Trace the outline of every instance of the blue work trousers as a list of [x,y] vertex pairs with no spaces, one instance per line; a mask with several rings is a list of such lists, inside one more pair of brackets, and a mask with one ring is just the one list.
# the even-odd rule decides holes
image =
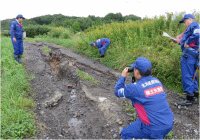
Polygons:
[[195,73],[196,69],[195,70],[195,65],[197,60],[198,59],[188,54],[183,54],[181,57],[181,65],[182,81],[184,93],[185,91],[188,94],[193,94],[194,91],[198,91],[197,74],[194,80],[193,82],[193,77]]
[[102,46],[104,47],[99,48],[99,52],[101,55],[105,55],[107,49],[110,44],[110,41],[108,41]]
[[13,46],[14,51],[14,55],[22,55],[24,50],[23,47],[23,40],[21,39],[16,39],[16,42],[13,41],[13,38],[11,38]]
[[124,128],[121,132],[121,138],[124,139],[130,139],[134,138],[137,139],[163,139],[165,135],[166,135],[171,131],[172,127],[173,126],[169,127],[171,128],[163,129],[161,125],[160,129],[154,129],[146,128],[144,123],[139,119],[138,120],[132,123],[128,126]]

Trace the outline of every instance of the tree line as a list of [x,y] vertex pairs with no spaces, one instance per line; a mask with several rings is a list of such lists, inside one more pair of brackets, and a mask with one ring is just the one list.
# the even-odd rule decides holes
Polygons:
[[[104,24],[108,24],[112,22],[127,22],[132,21],[139,20],[142,18],[135,15],[130,15],[122,16],[122,14],[120,13],[109,13],[104,17],[97,17],[93,15],[89,15],[88,17],[83,17],[69,16],[65,16],[61,14],[48,15],[36,17],[29,19],[25,19],[23,22],[23,26],[26,27],[32,25],[48,25],[54,27],[58,27],[62,26],[68,28],[72,28],[75,32],[83,31],[89,27],[93,26],[92,25],[96,26]],[[10,28],[10,24],[15,18],[11,19],[9,19],[1,21],[1,30],[9,30]]]

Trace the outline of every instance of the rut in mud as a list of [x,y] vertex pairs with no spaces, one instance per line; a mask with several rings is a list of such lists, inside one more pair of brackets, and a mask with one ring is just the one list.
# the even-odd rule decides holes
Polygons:
[[[126,99],[121,99],[114,96],[114,89],[115,85],[121,73],[115,70],[108,68],[96,61],[90,59],[65,48],[50,43],[38,42],[32,43],[24,42],[25,66],[29,74],[33,77],[30,81],[33,91],[36,94],[34,96],[37,106],[34,112],[37,114],[36,122],[42,126],[41,133],[37,134],[37,138],[46,139],[46,138],[53,139],[98,139],[103,138],[107,139],[120,138],[120,130],[128,125],[133,121],[136,120],[138,116],[134,115],[132,121],[130,115],[125,110],[126,106],[130,101]],[[168,102],[175,116],[173,131],[173,135],[179,139],[180,137],[194,139],[199,138],[199,105],[197,104],[190,107],[185,107],[178,109],[176,103],[182,100],[178,93],[173,92],[165,88]],[[88,75],[93,77],[97,82],[95,83],[91,81],[81,79],[80,74],[78,77],[78,71],[82,71]],[[43,50],[44,45],[50,48],[51,52],[47,53]],[[127,84],[131,81],[131,77],[126,80]]]

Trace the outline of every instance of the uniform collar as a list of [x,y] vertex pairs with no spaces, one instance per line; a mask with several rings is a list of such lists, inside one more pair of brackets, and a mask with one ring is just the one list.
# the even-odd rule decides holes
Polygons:
[[16,20],[18,23],[20,22],[16,19]]
[[152,78],[152,76],[150,74],[149,76],[145,76],[140,78],[139,80],[145,79],[148,78]]

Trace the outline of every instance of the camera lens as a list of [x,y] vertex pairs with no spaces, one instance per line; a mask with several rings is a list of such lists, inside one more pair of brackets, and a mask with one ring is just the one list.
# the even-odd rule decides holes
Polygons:
[[129,67],[128,70],[128,72],[133,72],[134,71],[134,67]]

